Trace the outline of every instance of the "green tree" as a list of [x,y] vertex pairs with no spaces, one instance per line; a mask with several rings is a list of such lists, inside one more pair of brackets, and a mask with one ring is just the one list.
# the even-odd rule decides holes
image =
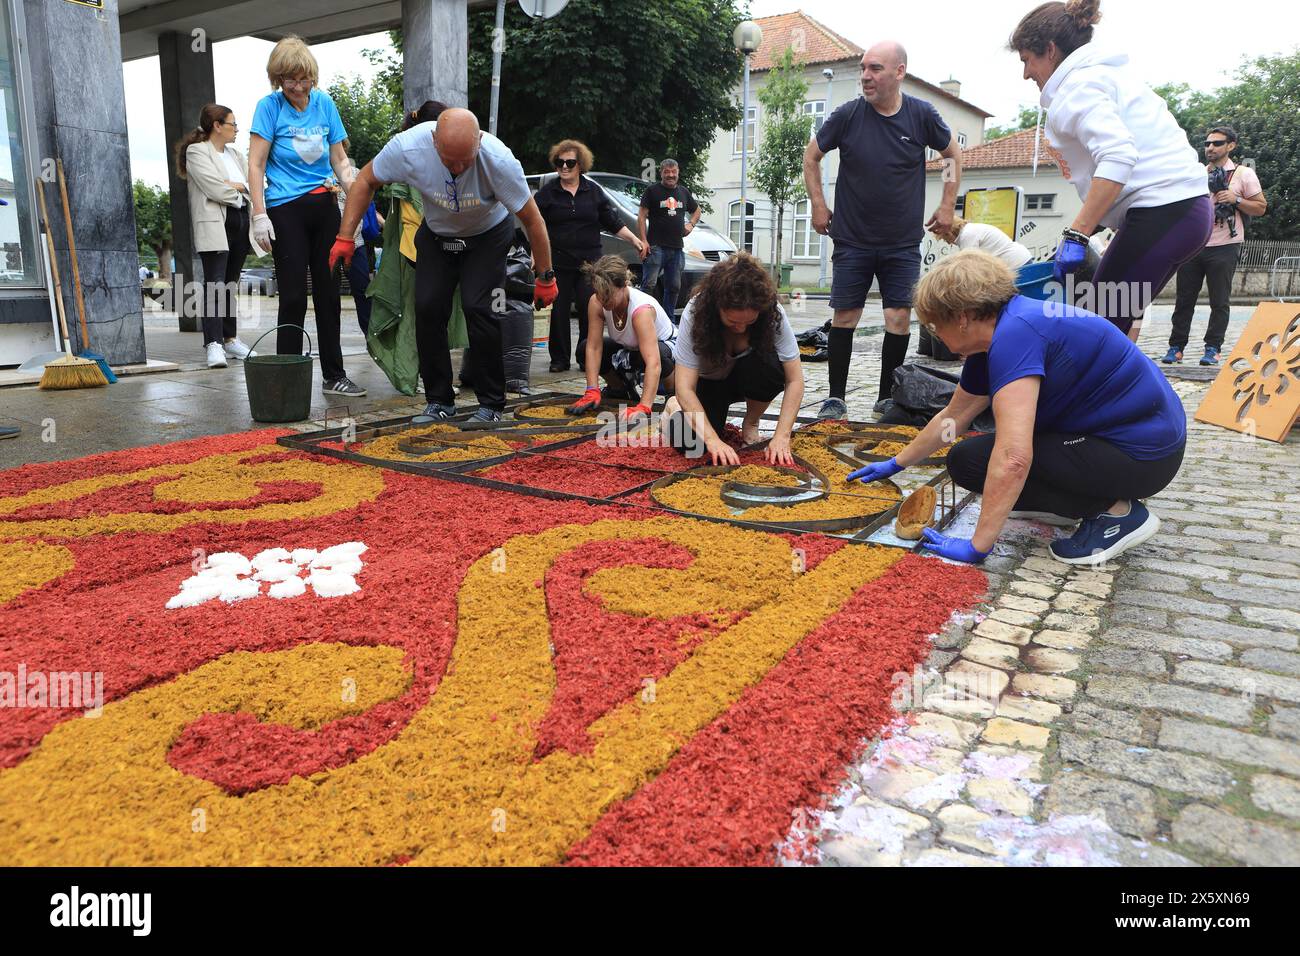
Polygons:
[[156,255],[159,264],[158,271],[159,278],[167,281],[171,280],[172,225],[169,195],[167,191],[139,180],[133,183],[133,190],[138,248],[141,253],[150,252]]
[[359,169],[374,158],[400,126],[402,121],[402,107],[400,98],[393,100],[389,83],[383,78],[371,84],[356,76],[337,80],[326,90],[337,105],[350,142],[351,157]]
[[1038,107],[1034,105],[1021,107],[1016,118],[1009,125],[989,127],[984,133],[984,142],[988,142],[1028,129],[1033,129],[1036,125],[1038,114]]
[[779,281],[783,247],[783,225],[786,206],[806,196],[802,173],[804,152],[811,134],[812,116],[803,113],[802,105],[808,90],[801,62],[795,58],[793,48],[787,48],[769,72],[765,83],[756,95],[765,110],[761,137],[752,173],[755,186],[769,198],[777,213],[773,258],[774,277]]
[[1154,88],[1163,96],[1193,146],[1201,153],[1205,132],[1214,125],[1227,124],[1236,129],[1240,145],[1233,160],[1254,165],[1268,200],[1268,213],[1252,221],[1247,234],[1250,239],[1285,241],[1300,240],[1300,48],[1287,54],[1246,59],[1237,72],[1235,82],[1212,92],[1193,91],[1185,84],[1165,84]]
[[[571,137],[581,139],[594,151],[598,170],[658,179],[658,160],[671,156],[681,163],[683,182],[697,191],[707,150],[718,129],[731,129],[740,119],[732,94],[741,77],[742,60],[732,43],[732,31],[743,18],[734,0],[573,0],[557,18],[532,22],[514,3],[506,11],[498,135],[508,144],[528,172],[546,172],[547,151],[554,142]],[[494,10],[485,10],[469,14],[469,105],[485,126],[490,112]]]

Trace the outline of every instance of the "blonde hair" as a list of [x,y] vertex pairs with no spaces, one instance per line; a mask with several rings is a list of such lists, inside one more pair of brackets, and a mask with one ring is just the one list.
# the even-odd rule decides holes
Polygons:
[[300,36],[288,35],[277,42],[272,50],[267,63],[267,75],[273,90],[281,89],[284,79],[302,75],[310,79],[313,87],[319,85],[319,66],[307,43]]
[[965,250],[942,260],[918,283],[913,300],[913,307],[923,323],[941,325],[954,320],[963,312],[968,312],[980,319],[995,319],[1009,301],[1018,294],[1013,271],[999,258],[979,250]]
[[582,271],[587,277],[598,300],[603,304],[608,302],[617,290],[624,288],[628,285],[629,272],[627,264],[624,259],[616,255],[605,255],[594,263],[585,263],[582,267]]
[[550,148],[548,155],[548,163],[553,169],[557,157],[563,153],[574,150],[577,154],[578,168],[581,173],[588,173],[594,165],[594,157],[590,149],[580,141],[572,139],[566,139],[557,143]]

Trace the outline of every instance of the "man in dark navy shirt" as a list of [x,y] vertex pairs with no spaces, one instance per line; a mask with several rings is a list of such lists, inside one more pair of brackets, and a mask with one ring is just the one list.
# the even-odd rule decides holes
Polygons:
[[[841,106],[831,114],[805,150],[804,171],[814,230],[834,240],[831,304],[834,314],[829,339],[829,396],[818,413],[821,418],[838,419],[847,417],[845,397],[854,330],[858,324],[873,278],[879,278],[886,330],[883,345],[878,410],[883,412],[892,390],[894,370],[904,361],[910,340],[911,294],[920,272],[920,245],[923,233],[926,149],[931,148],[945,156],[942,201],[925,226],[947,228],[952,222],[961,174],[960,147],[932,104],[902,93],[901,84],[906,75],[907,57],[902,45],[892,41],[875,44],[862,58],[862,97]],[[841,152],[833,215],[825,203],[820,168],[821,157],[835,148]]]

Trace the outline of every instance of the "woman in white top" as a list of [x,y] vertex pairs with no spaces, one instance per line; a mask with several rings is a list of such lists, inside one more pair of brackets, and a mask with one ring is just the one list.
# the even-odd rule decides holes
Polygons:
[[175,159],[178,176],[187,182],[195,248],[201,257],[204,279],[202,326],[208,367],[226,367],[228,358],[245,359],[251,352],[237,337],[237,309],[240,274],[253,242],[250,227],[247,161],[233,145],[239,129],[231,109],[211,103],[202,108],[198,125],[175,145]]
[[[673,348],[676,330],[663,307],[653,296],[631,286],[627,263],[619,256],[607,255],[592,263],[585,263],[581,268],[594,292],[588,304],[588,328],[583,366],[586,376],[587,387],[583,397],[567,410],[573,415],[591,411],[600,405],[602,392],[598,384],[598,375],[631,403],[622,413],[624,420],[649,415],[662,378],[666,392],[672,390],[674,369]],[[638,394],[636,375],[644,372],[643,384]]]
[[1028,248],[1006,236],[1002,230],[988,224],[968,222],[958,215],[946,230],[936,225],[931,231],[938,239],[957,246],[959,250],[976,249],[998,257],[1014,270],[1026,264],[1033,257]]
[[1093,27],[1100,19],[1100,0],[1043,3],[1023,18],[1008,43],[1024,64],[1024,78],[1034,80],[1042,92],[1040,102],[1047,111],[1046,137],[1067,161],[1071,180],[1085,204],[1057,247],[1055,278],[1070,288],[1066,278],[1084,265],[1089,236],[1102,224],[1117,232],[1092,279],[1073,295],[1074,304],[1105,317],[1136,341],[1144,310],[1184,262],[1201,250],[1209,238],[1214,219],[1205,170],[1165,103],[1128,65],[1127,54],[1103,52],[1092,44]]
[[746,404],[740,435],[747,446],[760,440],[759,421],[777,395],[782,394],[779,418],[772,437],[764,450],[765,459],[771,464],[792,465],[791,436],[804,391],[803,368],[793,330],[778,300],[776,288],[767,270],[750,254],[742,252],[729,257],[710,269],[699,283],[682,316],[674,352],[677,367],[675,397],[667,402],[661,419],[670,443],[691,458],[707,453],[714,465],[736,465],[740,461],[733,448],[721,437],[732,404],[742,401]]

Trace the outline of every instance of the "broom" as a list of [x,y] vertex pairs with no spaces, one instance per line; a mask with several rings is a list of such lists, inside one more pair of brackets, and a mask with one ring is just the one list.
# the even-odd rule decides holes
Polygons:
[[75,237],[62,161],[60,156],[56,161],[57,173],[68,240],[80,326],[82,347],[79,356],[96,361],[108,384],[115,383],[117,379],[105,357],[89,350],[89,341],[85,307],[75,241]]
[[70,389],[88,387],[106,386],[108,382],[95,360],[76,358],[72,353],[52,236],[48,227],[48,214],[43,189],[38,186],[37,190],[49,256],[58,314],[67,355],[46,365],[39,385],[40,389]]

